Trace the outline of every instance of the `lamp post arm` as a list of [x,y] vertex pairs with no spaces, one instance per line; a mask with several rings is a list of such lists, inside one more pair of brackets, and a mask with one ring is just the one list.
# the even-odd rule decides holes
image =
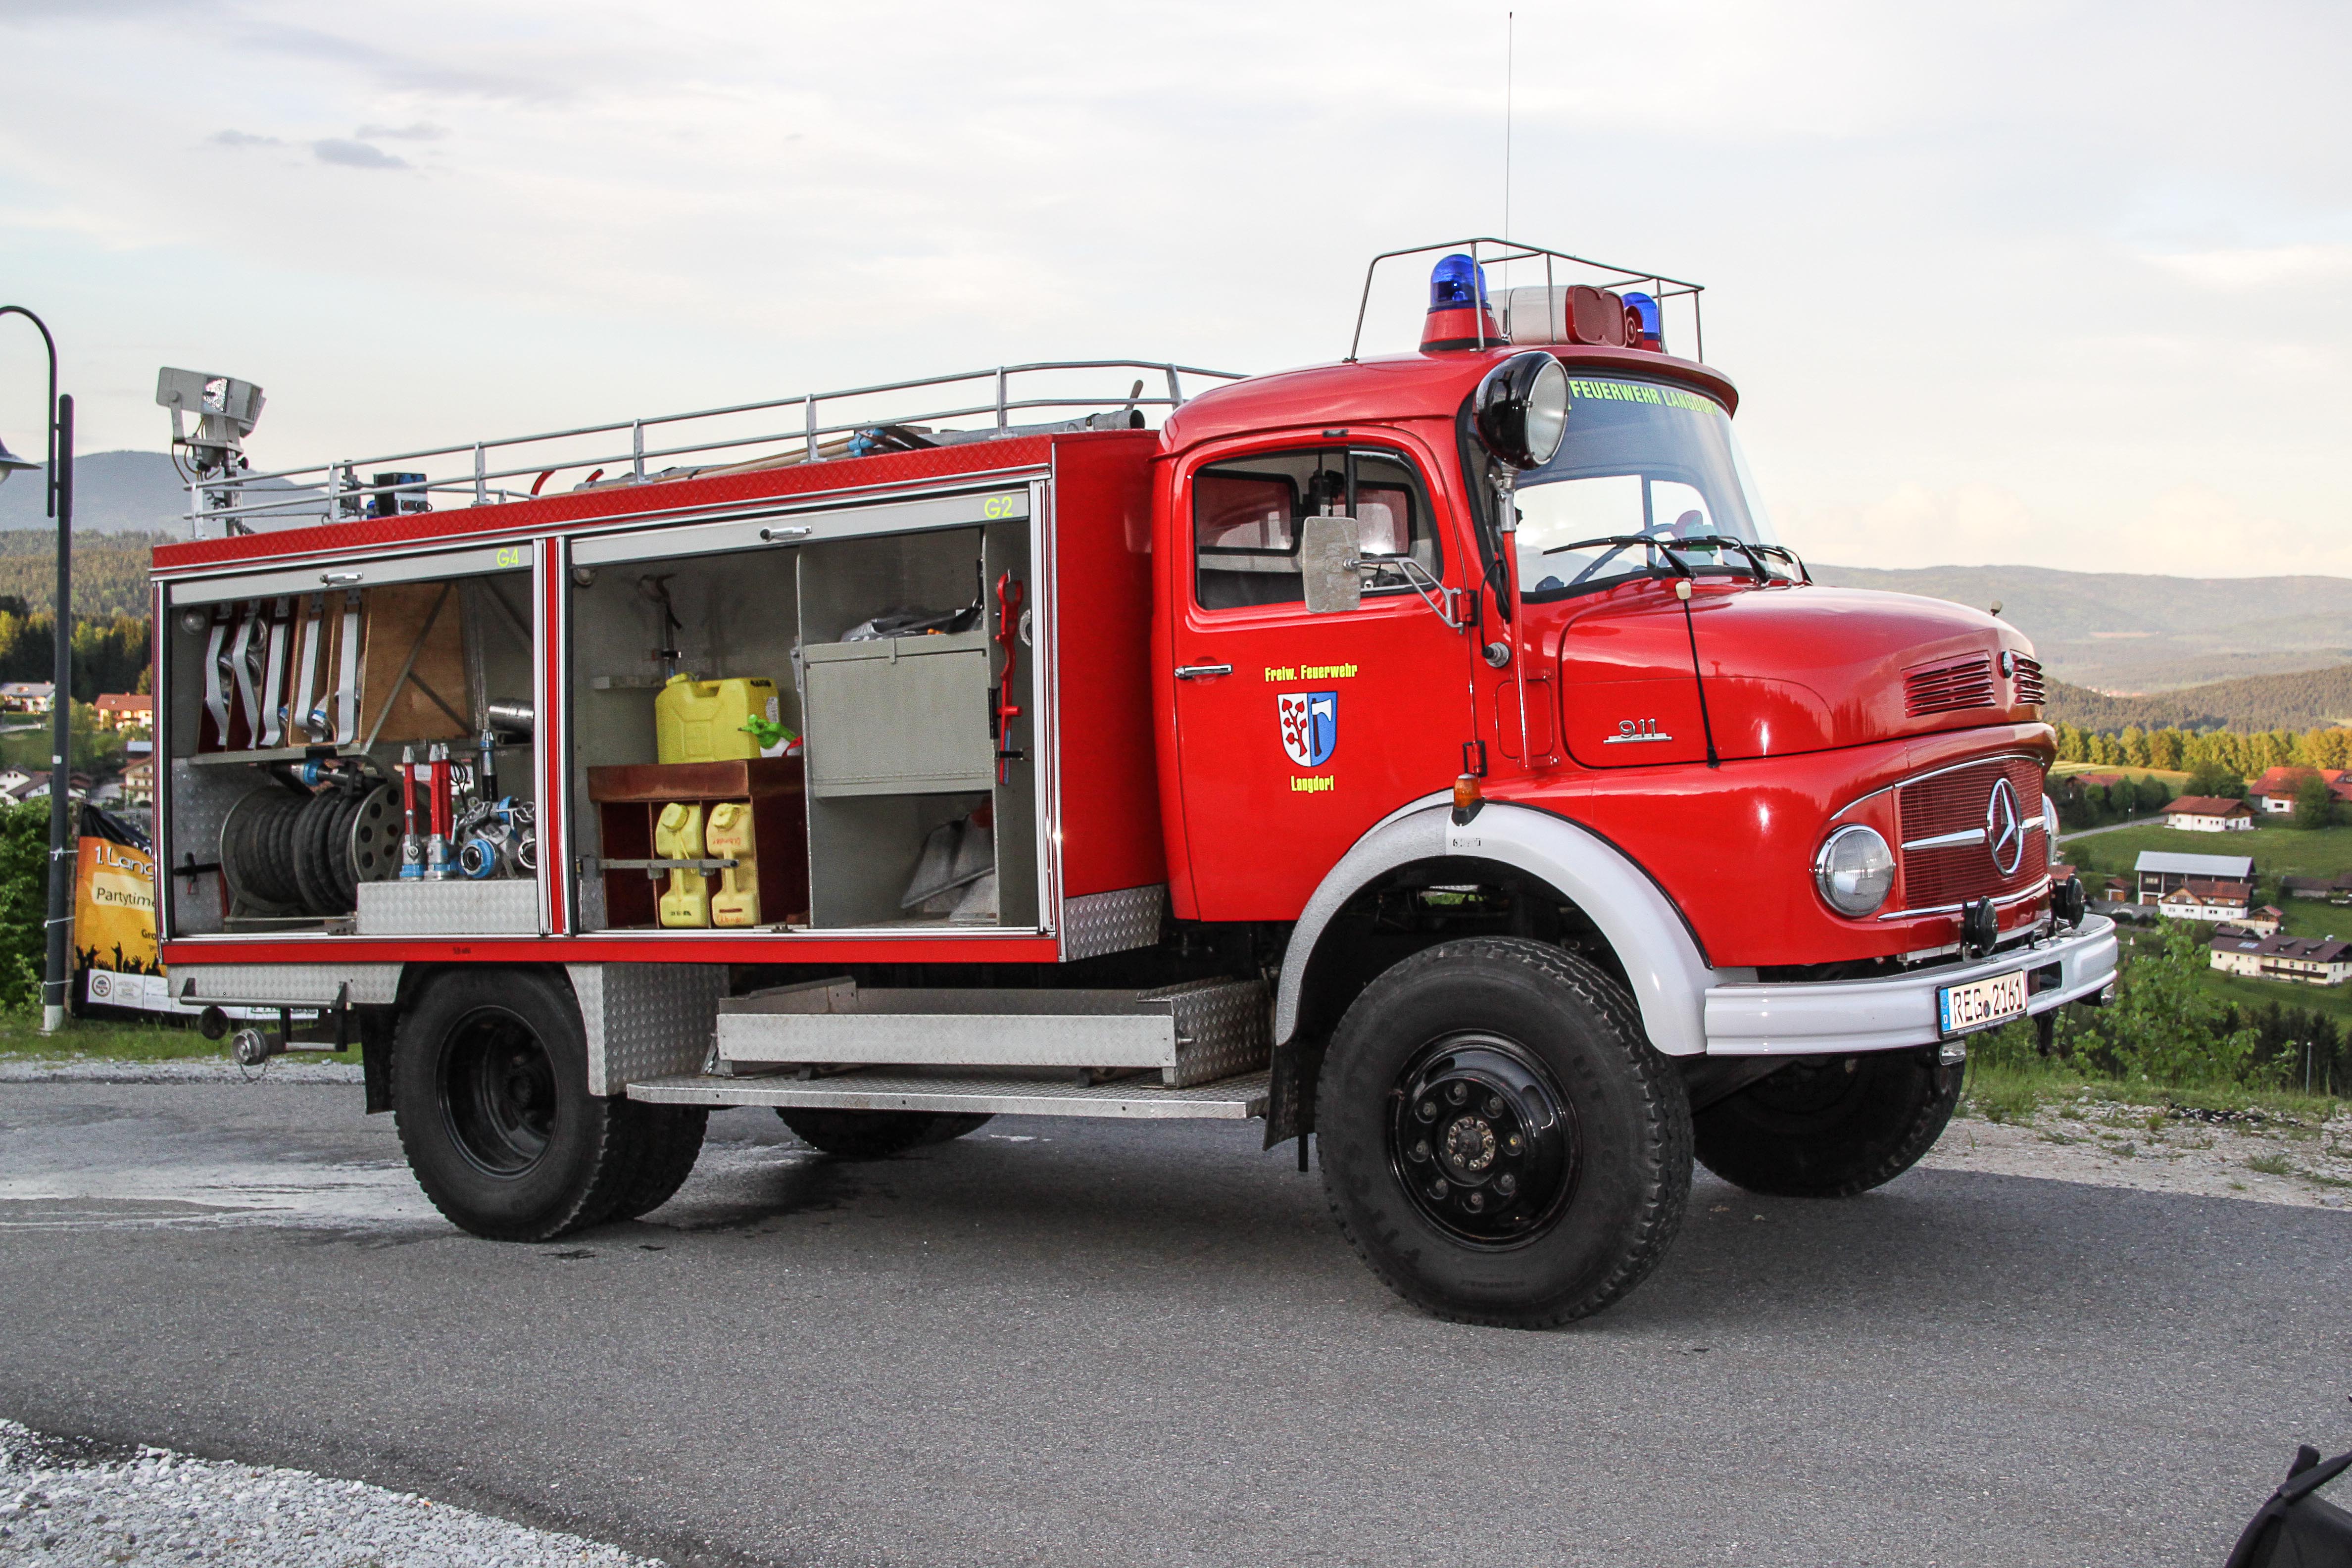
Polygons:
[[47,400],[45,405],[44,421],[47,437],[46,459],[47,467],[46,516],[56,518],[59,485],[57,418],[58,402],[58,357],[54,339],[45,321],[35,312],[24,306],[0,306],[0,316],[20,315],[31,321],[41,335],[47,355]]

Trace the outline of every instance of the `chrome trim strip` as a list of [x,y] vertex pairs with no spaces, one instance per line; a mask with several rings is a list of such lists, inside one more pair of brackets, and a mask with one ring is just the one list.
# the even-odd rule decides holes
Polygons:
[[1971,828],[1905,842],[1899,847],[1906,852],[1916,849],[1928,849],[1980,844],[1986,841],[1986,828]]
[[[2032,886],[1993,900],[1996,910],[2006,908],[2038,898],[2049,890],[2053,879],[2046,874]],[[1875,917],[1881,921],[1913,917],[1958,913],[1967,908],[1967,902],[1884,912]]]

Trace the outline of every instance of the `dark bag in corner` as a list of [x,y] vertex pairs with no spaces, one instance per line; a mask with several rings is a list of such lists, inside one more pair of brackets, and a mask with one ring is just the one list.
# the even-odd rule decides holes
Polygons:
[[2352,1452],[2322,1461],[2315,1447],[2301,1446],[2287,1477],[2245,1528],[2223,1568],[2352,1568],[2352,1513],[2315,1495],[2317,1489],[2352,1468]]

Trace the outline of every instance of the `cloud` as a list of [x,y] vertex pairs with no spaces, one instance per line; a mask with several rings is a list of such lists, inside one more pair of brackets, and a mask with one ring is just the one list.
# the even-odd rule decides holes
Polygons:
[[234,148],[285,145],[279,138],[247,132],[233,129],[223,129],[209,139],[215,144]]
[[2299,244],[2267,247],[2243,247],[2149,257],[2145,259],[2181,279],[2209,288],[2231,290],[2252,289],[2326,281],[2352,275],[2352,244]]
[[313,142],[310,147],[320,162],[341,166],[373,170],[394,170],[411,167],[405,160],[362,142],[331,138]]
[[441,140],[448,134],[447,128],[423,121],[419,121],[404,126],[369,124],[360,126],[353,133],[357,138],[369,141],[393,140],[425,142]]

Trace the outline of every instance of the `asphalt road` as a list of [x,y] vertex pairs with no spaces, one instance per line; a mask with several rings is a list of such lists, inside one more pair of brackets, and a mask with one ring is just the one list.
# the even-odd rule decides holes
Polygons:
[[0,1084],[0,1414],[43,1429],[361,1478],[688,1563],[1240,1564],[2216,1564],[2299,1440],[2352,1443],[2352,1215],[1958,1173],[1916,1172],[1868,1198],[1836,1205],[1755,1200],[1702,1177],[1687,1228],[1660,1276],[1603,1318],[1544,1335],[1459,1327],[1416,1315],[1366,1274],[1328,1220],[1318,1185],[1244,1126],[1000,1121],[964,1142],[884,1163],[835,1163],[798,1148],[766,1112],[727,1112],[686,1192],[650,1219],[538,1247],[478,1243],[441,1224],[405,1180],[388,1119],[362,1117],[356,1089],[297,1086]]

